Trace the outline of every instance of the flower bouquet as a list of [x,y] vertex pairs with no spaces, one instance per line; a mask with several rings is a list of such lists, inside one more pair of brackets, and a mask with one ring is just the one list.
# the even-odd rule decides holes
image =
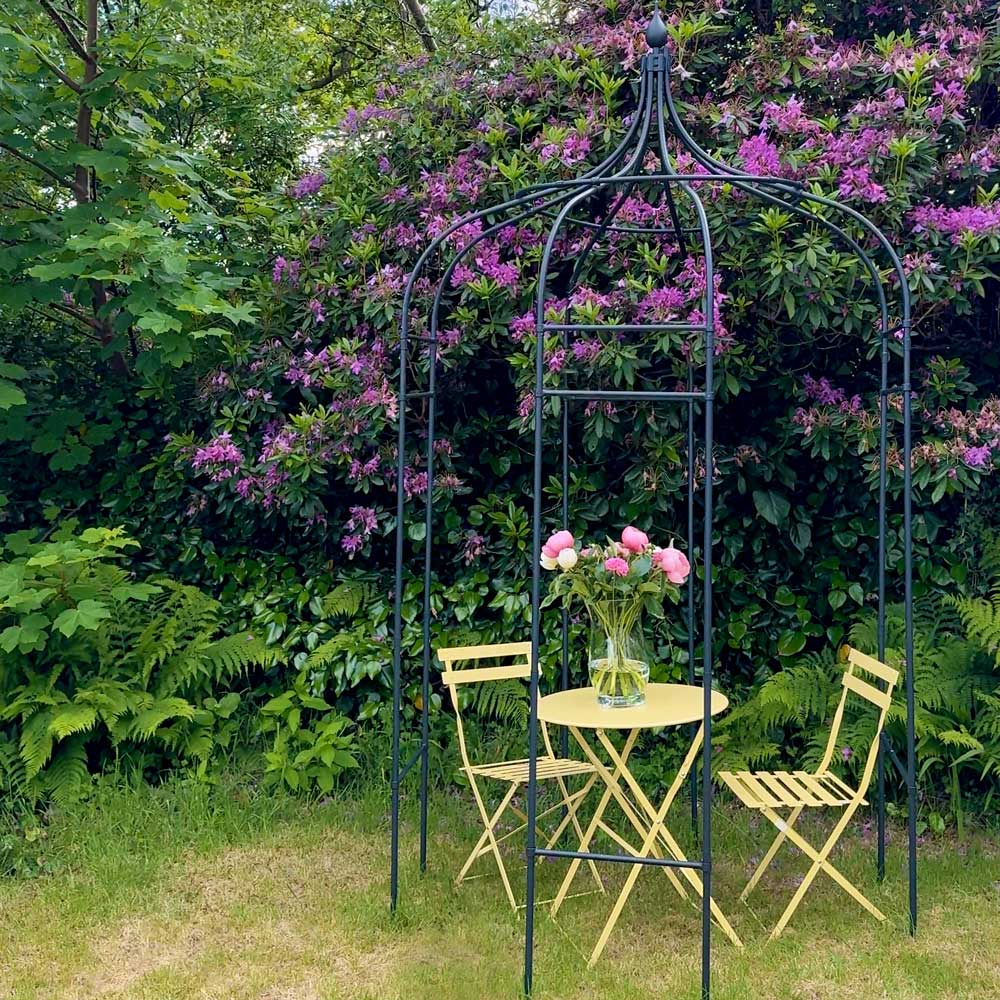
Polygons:
[[541,566],[557,573],[545,603],[550,604],[560,599],[567,608],[577,601],[583,603],[590,620],[588,667],[590,683],[596,691],[599,704],[608,707],[625,707],[643,704],[649,676],[649,656],[642,625],[642,612],[663,618],[665,601],[679,602],[679,586],[686,581],[690,572],[689,560],[671,543],[667,548],[654,547],[645,533],[630,525],[623,530],[620,542],[609,539],[607,544],[578,547],[573,535],[565,530],[554,533],[541,549]]

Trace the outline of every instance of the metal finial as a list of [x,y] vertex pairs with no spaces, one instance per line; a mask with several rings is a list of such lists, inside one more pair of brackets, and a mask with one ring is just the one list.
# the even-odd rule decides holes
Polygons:
[[667,42],[668,34],[666,26],[660,15],[659,7],[657,4],[652,18],[646,30],[646,39],[649,46],[654,49],[663,48]]

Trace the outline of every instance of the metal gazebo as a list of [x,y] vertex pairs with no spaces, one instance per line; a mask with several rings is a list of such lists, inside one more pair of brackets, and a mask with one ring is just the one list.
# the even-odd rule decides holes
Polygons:
[[[605,159],[576,178],[539,184],[504,202],[464,216],[431,241],[418,259],[405,288],[401,311],[395,580],[394,584],[390,898],[393,911],[398,901],[400,788],[405,777],[419,765],[419,861],[421,872],[427,864],[431,608],[438,347],[443,299],[455,269],[483,242],[509,225],[537,218],[550,222],[537,275],[532,516],[531,657],[524,990],[530,994],[533,980],[535,871],[539,857],[579,858],[633,864],[688,866],[701,872],[702,883],[702,996],[710,995],[712,836],[712,725],[710,701],[714,663],[712,582],[714,386],[713,357],[716,333],[713,251],[707,216],[697,188],[719,184],[824,228],[856,255],[869,275],[880,318],[880,362],[877,608],[878,656],[884,660],[886,640],[888,494],[887,479],[889,396],[901,397],[902,427],[906,746],[903,760],[883,734],[877,769],[877,872],[880,880],[885,870],[885,758],[898,769],[908,794],[909,925],[912,934],[917,926],[916,803],[913,664],[910,307],[907,279],[901,261],[887,237],[861,213],[789,179],[744,173],[721,162],[700,147],[684,126],[671,91],[671,64],[667,29],[657,9],[645,33],[649,49],[640,62],[636,107],[622,141]],[[704,691],[704,737],[700,794],[701,858],[687,862],[539,848],[535,837],[541,583],[538,556],[542,543],[543,433],[546,400],[559,400],[561,427],[561,522],[568,527],[570,404],[580,402],[638,402],[681,407],[686,417],[687,473],[687,552],[695,558],[696,437],[704,453],[706,470],[701,495],[701,681]],[[547,314],[548,286],[557,267],[561,235],[569,225],[589,234],[577,249],[566,289],[572,289],[600,239],[612,233],[671,235],[697,246],[704,267],[705,289],[700,321],[602,324],[573,322],[571,305],[558,323]],[[545,382],[545,335],[585,332],[624,336],[681,332],[703,338],[703,363],[697,371],[694,350],[688,354],[686,387],[674,389],[622,390],[552,387]],[[420,745],[406,761],[401,760],[402,605],[404,596],[407,412],[413,400],[425,400],[426,433]],[[436,266],[434,295],[424,334],[411,332],[411,308],[416,284],[452,235],[471,223],[484,223],[480,232]],[[615,225],[623,203],[636,190],[652,193],[670,222],[629,226]],[[688,682],[696,681],[696,574],[687,583]],[[414,344],[427,350],[427,381],[421,388],[409,386],[408,368]],[[863,242],[886,262],[898,296],[898,318],[891,315],[886,281]],[[570,657],[567,615],[562,613],[561,688],[568,687]],[[697,163],[697,172],[679,172],[671,144]],[[891,384],[890,361],[898,342],[902,378]],[[682,226],[681,207],[685,201],[694,224]],[[659,161],[656,171],[646,171],[650,153]],[[692,783],[692,815],[698,802]],[[842,225],[862,231],[858,239]]]

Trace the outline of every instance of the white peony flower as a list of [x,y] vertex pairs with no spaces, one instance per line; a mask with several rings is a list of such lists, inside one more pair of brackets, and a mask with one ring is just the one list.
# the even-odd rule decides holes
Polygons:
[[556,561],[563,570],[570,570],[578,563],[578,554],[574,548],[565,548],[559,554]]
[[547,570],[554,570],[559,566],[559,562],[555,559],[543,554],[540,560],[541,567]]

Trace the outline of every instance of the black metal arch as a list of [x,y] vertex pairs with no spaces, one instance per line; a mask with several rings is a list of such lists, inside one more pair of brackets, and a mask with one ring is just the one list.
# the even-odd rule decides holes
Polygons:
[[[878,878],[885,877],[885,756],[889,757],[906,783],[908,798],[909,924],[912,934],[917,926],[916,840],[916,776],[914,717],[912,587],[912,436],[910,366],[911,311],[907,276],[890,240],[866,216],[795,181],[741,172],[713,157],[694,140],[682,122],[670,89],[671,64],[666,29],[657,9],[645,34],[650,50],[641,61],[636,110],[620,143],[604,160],[575,179],[541,183],[497,205],[463,216],[427,245],[410,274],[402,300],[397,461],[396,563],[394,576],[390,903],[394,911],[398,900],[400,787],[404,778],[420,762],[420,870],[427,862],[431,604],[438,331],[444,292],[456,267],[481,243],[507,226],[536,217],[551,220],[538,271],[535,314],[536,338],[534,410],[533,545],[527,856],[524,991],[532,992],[535,868],[538,857],[599,857],[585,852],[540,849],[535,839],[541,576],[537,558],[542,541],[543,427],[546,399],[561,400],[562,527],[569,526],[569,404],[573,399],[683,404],[687,426],[687,551],[694,562],[696,406],[702,414],[701,439],[706,465],[702,507],[702,683],[704,690],[704,738],[701,783],[701,860],[682,863],[700,871],[704,884],[702,912],[702,996],[710,994],[712,740],[711,719],[713,591],[712,574],[714,399],[714,261],[707,215],[695,185],[722,183],[825,228],[854,254],[868,273],[877,301],[880,324],[880,418],[878,508],[878,654],[885,657],[886,628],[888,395],[896,391],[902,395],[906,736],[906,759],[902,762],[884,734],[877,765]],[[563,323],[546,320],[547,290],[558,237],[566,226],[579,226],[590,235],[568,278],[571,291],[601,236],[612,232],[697,238],[705,277],[702,322],[573,324],[569,305]],[[674,330],[703,336],[705,356],[700,379],[690,355],[685,390],[609,390],[545,386],[545,334],[581,332],[650,333]],[[405,471],[408,402],[426,399],[427,415],[420,747],[403,763],[400,758],[401,727],[402,617],[405,551]],[[416,280],[452,235],[474,222],[491,223],[450,257],[438,281],[425,334],[412,335],[410,314]],[[671,226],[619,227],[613,223],[631,190],[657,187],[669,210]],[[881,251],[899,287],[899,323],[894,327],[881,271],[867,249],[826,214],[838,213],[862,229]],[[413,343],[429,346],[427,388],[413,390],[408,383],[409,350]],[[695,682],[695,573],[691,573],[687,593],[689,682]],[[696,174],[676,171],[668,142],[668,128],[703,170]],[[611,204],[598,221],[572,217],[572,213],[599,195]],[[890,387],[890,347],[896,334],[901,336],[902,378]],[[562,612],[562,688],[569,680],[568,621]],[[697,224],[682,227],[673,188],[687,201]],[[664,862],[625,855],[599,855],[600,860],[653,864]],[[641,169],[648,150],[660,159],[659,172],[647,173]],[[692,777],[692,820],[699,814]]]

